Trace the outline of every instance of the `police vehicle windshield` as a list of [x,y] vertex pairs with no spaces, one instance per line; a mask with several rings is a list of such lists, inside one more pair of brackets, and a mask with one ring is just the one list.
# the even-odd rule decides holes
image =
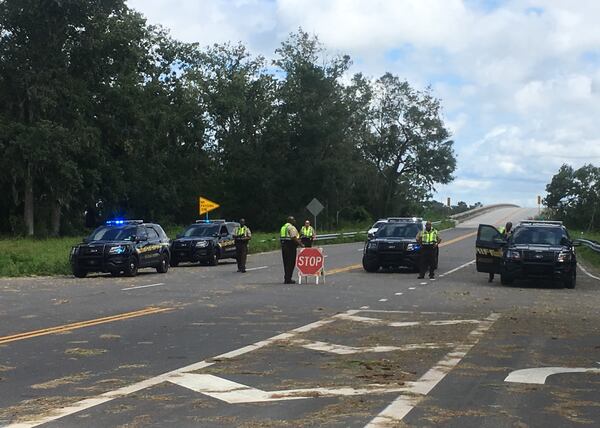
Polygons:
[[563,234],[560,228],[527,227],[523,228],[517,228],[512,236],[512,244],[548,245],[555,246],[560,245]]
[[412,223],[386,223],[379,228],[376,234],[378,238],[394,237],[392,238],[415,238],[420,230],[420,224]]
[[101,226],[94,231],[88,238],[89,241],[130,241],[134,239],[136,235],[136,227],[134,226],[117,227]]
[[219,232],[219,225],[203,224],[199,224],[197,225],[193,225],[187,228],[184,232],[182,236],[185,237],[208,237],[213,236]]

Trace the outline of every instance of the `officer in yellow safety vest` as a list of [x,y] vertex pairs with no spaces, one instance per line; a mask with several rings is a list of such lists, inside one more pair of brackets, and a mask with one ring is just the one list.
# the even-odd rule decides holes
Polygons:
[[299,238],[298,232],[295,226],[296,221],[294,217],[290,216],[280,230],[280,238],[284,271],[284,284],[294,284],[295,282],[292,278],[296,260],[296,250],[298,246],[304,247]]
[[235,229],[234,234],[234,238],[236,249],[236,258],[237,260],[238,272],[246,273],[246,263],[248,251],[248,243],[251,238],[251,233],[250,228],[246,226],[244,217],[239,222],[239,226]]
[[306,220],[303,227],[301,227],[300,233],[300,237],[302,244],[306,247],[312,247],[313,242],[316,237],[315,231],[311,225],[309,220]]
[[441,240],[436,229],[432,228],[432,223],[427,220],[425,230],[419,232],[416,237],[417,242],[421,245],[420,256],[420,268],[419,279],[424,278],[425,272],[429,269],[429,278],[434,279],[434,272],[436,268],[436,260],[437,248]]
[[[508,239],[512,233],[512,222],[507,222],[505,226],[503,227],[499,227],[498,231],[499,231],[502,236],[502,239],[507,240],[509,240]],[[494,273],[489,273],[488,282],[493,282],[494,277]]]

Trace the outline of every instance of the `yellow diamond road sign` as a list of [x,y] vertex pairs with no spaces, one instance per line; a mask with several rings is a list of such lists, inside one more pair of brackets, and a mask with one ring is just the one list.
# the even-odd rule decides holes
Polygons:
[[211,211],[221,206],[218,203],[214,202],[202,197],[199,197],[199,214],[202,215]]

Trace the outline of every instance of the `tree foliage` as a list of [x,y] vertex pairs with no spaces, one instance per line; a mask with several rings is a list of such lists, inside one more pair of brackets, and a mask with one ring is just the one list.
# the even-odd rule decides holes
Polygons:
[[122,0],[0,0],[0,117],[0,189],[6,197],[0,201],[0,233],[66,233],[83,227],[83,212],[101,204],[103,217],[119,215],[179,224],[195,219],[199,194],[220,202],[223,208],[219,214],[228,218],[245,217],[256,227],[273,229],[287,214],[306,215],[304,206],[315,196],[326,205],[325,219],[355,218],[418,212],[436,184],[450,182],[456,165],[449,133],[443,122],[440,103],[428,89],[420,91],[389,73],[374,81],[358,73],[348,80],[351,60],[347,55],[329,56],[316,37],[298,29],[275,51],[273,62],[252,54],[241,44],[223,44],[205,48],[173,40],[163,28],[151,26]]
[[544,203],[552,212],[554,218],[564,220],[570,227],[584,228],[589,230],[600,228],[600,168],[587,164],[576,170],[564,163],[546,187],[547,194]]

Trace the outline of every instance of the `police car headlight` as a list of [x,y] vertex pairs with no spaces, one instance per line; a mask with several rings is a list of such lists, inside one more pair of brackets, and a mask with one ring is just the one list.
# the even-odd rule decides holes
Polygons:
[[209,242],[207,241],[199,241],[194,245],[199,248],[204,248],[208,246],[209,244]]
[[557,261],[560,262],[567,262],[571,260],[571,253],[568,251],[561,251],[557,256]]
[[519,260],[521,259],[521,255],[519,251],[512,250],[508,250],[506,255],[507,257],[508,258],[514,260]]
[[419,244],[415,244],[409,243],[407,246],[407,251],[416,251],[420,249],[420,245]]
[[79,252],[79,247],[77,246],[73,247],[72,247],[71,251],[71,255],[77,255]]
[[110,254],[122,254],[126,252],[126,246],[121,245],[119,246],[114,246],[110,248],[109,253]]
[[367,249],[373,249],[377,248],[377,243],[375,242],[369,242],[367,245]]

